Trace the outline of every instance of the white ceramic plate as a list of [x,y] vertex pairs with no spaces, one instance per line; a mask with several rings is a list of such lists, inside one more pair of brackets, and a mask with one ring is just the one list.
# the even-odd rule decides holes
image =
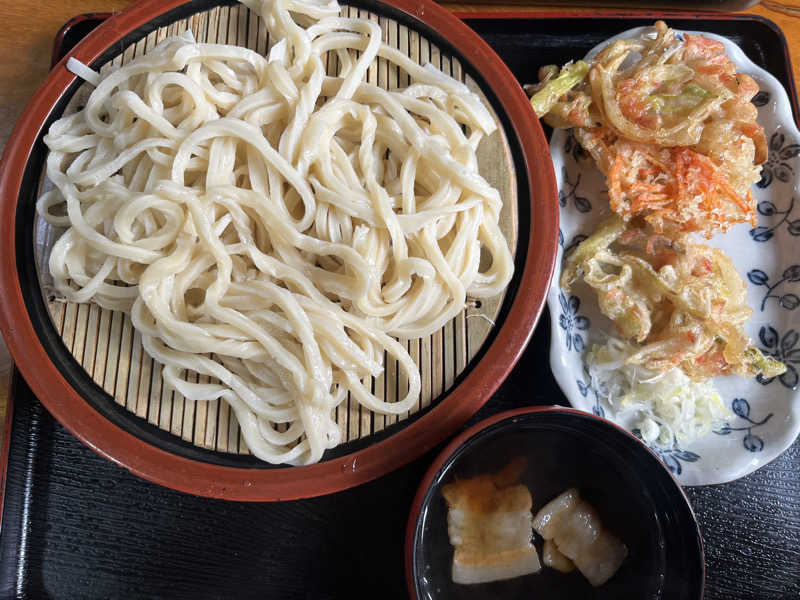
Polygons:
[[[795,125],[787,93],[777,79],[753,63],[738,46],[723,37],[702,32],[707,37],[721,41],[740,72],[751,75],[761,88],[754,100],[769,143],[769,159],[763,166],[762,179],[752,190],[758,206],[758,227],[742,224],[708,242],[726,251],[747,283],[748,302],[755,312],[745,329],[760,349],[787,364],[787,373],[769,380],[732,376],[715,378],[714,384],[731,411],[731,418],[700,440],[684,446],[653,447],[683,485],[719,484],[745,476],[775,458],[792,444],[800,431],[800,394],[797,387],[800,368],[800,202],[798,187],[800,180],[800,133]],[[609,406],[600,401],[589,383],[583,360],[584,351],[601,338],[601,332],[613,333],[613,324],[598,311],[596,296],[584,289],[567,294],[558,287],[563,254],[595,229],[597,223],[610,213],[604,177],[567,131],[555,131],[550,144],[559,190],[560,214],[559,256],[548,300],[552,321],[550,362],[553,373],[564,394],[576,408],[613,418]],[[626,31],[591,51],[589,57],[612,40],[640,35],[643,27]]]

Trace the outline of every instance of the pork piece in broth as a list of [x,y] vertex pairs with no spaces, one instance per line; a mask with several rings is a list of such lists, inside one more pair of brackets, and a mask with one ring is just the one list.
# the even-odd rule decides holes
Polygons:
[[600,586],[614,575],[628,555],[627,547],[614,535],[605,529],[596,510],[581,497],[575,488],[566,491],[545,505],[534,518],[533,527],[547,541],[552,541],[557,548],[558,552],[571,561],[593,586]]
[[443,487],[443,495],[448,504],[448,533],[454,549],[452,576],[454,583],[473,584],[513,578],[540,571],[541,566],[537,552],[532,543],[532,497],[526,486],[517,483],[525,465],[524,460],[514,460],[499,472],[456,481]]

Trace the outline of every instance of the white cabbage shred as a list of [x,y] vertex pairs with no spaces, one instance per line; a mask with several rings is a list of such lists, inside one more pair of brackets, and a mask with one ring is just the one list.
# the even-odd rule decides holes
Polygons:
[[676,440],[682,443],[692,442],[706,435],[717,424],[732,416],[723,403],[711,380],[693,381],[677,367],[663,373],[657,373],[642,366],[627,363],[626,359],[636,351],[636,347],[630,343],[611,337],[606,344],[593,346],[586,356],[591,387],[612,411],[614,419],[630,430],[638,429],[644,442],[661,446],[671,446]]

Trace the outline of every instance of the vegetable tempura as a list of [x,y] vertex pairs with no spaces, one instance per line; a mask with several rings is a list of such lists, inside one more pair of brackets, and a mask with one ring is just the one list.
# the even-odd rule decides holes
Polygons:
[[687,34],[681,39],[660,20],[653,34],[612,42],[588,64],[581,60],[560,70],[553,66],[543,67],[531,103],[538,115],[555,128],[574,128],[575,137],[594,159],[607,178],[611,208],[626,220],[639,215],[659,233],[701,232],[707,237],[743,221],[755,225],[755,206],[749,187],[760,179],[761,164],[767,160],[767,145],[762,127],[756,123],[757,110],[751,102],[759,87],[750,76],[736,72],[736,65],[726,56],[723,43],[700,36]]
[[747,304],[745,285],[729,258],[719,250],[696,242],[688,235],[672,239],[655,233],[645,226],[629,225],[615,215],[602,223],[594,234],[584,241],[567,257],[560,284],[567,291],[580,278],[596,291],[601,311],[612,320],[622,338],[641,344],[625,362],[644,366],[653,371],[665,371],[678,366],[690,377],[698,379],[734,373],[744,376],[762,375],[769,377],[782,373],[786,366],[764,355],[750,343],[742,325],[752,316],[752,310]]

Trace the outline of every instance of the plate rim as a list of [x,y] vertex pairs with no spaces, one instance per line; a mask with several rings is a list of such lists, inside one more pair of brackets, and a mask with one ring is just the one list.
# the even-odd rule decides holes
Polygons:
[[[510,304],[508,315],[479,362],[426,414],[383,440],[346,455],[311,465],[276,469],[260,469],[216,465],[173,454],[144,441],[108,420],[79,395],[52,362],[33,326],[23,298],[18,267],[16,216],[21,194],[25,193],[24,172],[43,126],[76,77],[65,68],[67,55],[54,67],[18,119],[0,162],[0,284],[5,292],[0,297],[0,329],[24,379],[53,416],[84,444],[105,458],[147,480],[177,490],[203,496],[248,501],[272,501],[312,497],[346,489],[371,480],[403,466],[449,436],[485,404],[516,363],[525,348],[543,310],[557,255],[558,214],[555,177],[545,136],[517,80],[487,43],[448,11],[429,0],[367,0],[374,10],[386,5],[438,32],[481,74],[505,110],[509,123],[509,134],[515,135],[521,148],[531,219],[529,242],[517,293]],[[203,3],[190,0],[147,0],[133,5],[101,24],[68,54],[90,65],[117,42],[171,11],[187,5],[227,5],[227,1]],[[539,169],[544,157],[549,168]],[[518,202],[526,193],[519,189]]]

